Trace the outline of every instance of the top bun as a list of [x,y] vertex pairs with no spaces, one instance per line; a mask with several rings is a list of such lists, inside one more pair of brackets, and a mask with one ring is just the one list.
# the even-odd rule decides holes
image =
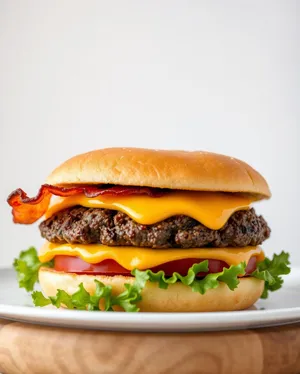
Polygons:
[[214,191],[250,193],[256,195],[257,199],[267,198],[272,195],[265,179],[255,170],[244,162],[234,158],[218,154],[199,151],[192,152],[184,151],[155,150],[138,148],[108,148],[93,151],[76,156],[68,160],[53,171],[46,181],[50,184],[63,186],[83,184],[108,184],[134,186],[141,186],[198,191]]

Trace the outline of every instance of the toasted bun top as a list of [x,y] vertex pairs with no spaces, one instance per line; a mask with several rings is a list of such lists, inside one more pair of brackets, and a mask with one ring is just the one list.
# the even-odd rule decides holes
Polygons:
[[75,156],[56,168],[48,178],[47,183],[54,185],[99,184],[108,184],[140,186],[200,191],[241,192],[255,194],[258,199],[267,198],[272,195],[266,181],[259,173],[246,163],[235,158],[213,153],[198,151],[193,152],[183,151],[156,150],[136,148],[108,148],[93,151]]

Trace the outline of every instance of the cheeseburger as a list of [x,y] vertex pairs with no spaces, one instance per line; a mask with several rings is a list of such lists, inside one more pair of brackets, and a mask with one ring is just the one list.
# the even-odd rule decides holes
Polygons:
[[33,247],[21,253],[13,264],[18,274],[19,285],[29,291],[33,290],[38,280],[42,290],[31,293],[35,306],[53,305],[73,309],[114,311],[119,310],[153,312],[197,312],[241,310],[250,307],[261,297],[267,297],[269,292],[279,289],[283,282],[281,275],[290,273],[288,253],[282,252],[271,259],[266,258],[261,245],[270,235],[270,229],[264,218],[256,214],[252,204],[272,196],[266,181],[258,172],[244,162],[231,157],[205,152],[168,151],[130,148],[111,148],[98,150],[76,156],[68,160],[52,172],[35,197],[29,198],[23,190],[17,188],[8,198],[15,224],[31,224],[42,218],[38,228],[45,241],[38,253]]

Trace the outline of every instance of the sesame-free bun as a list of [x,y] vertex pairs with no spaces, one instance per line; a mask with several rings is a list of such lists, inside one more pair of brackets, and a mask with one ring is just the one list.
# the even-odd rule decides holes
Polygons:
[[[138,305],[141,312],[202,312],[242,310],[252,306],[260,297],[263,291],[264,285],[264,281],[251,277],[240,278],[240,283],[236,289],[232,291],[222,282],[218,288],[209,290],[203,295],[193,292],[190,287],[186,286],[179,282],[169,286],[168,289],[160,289],[157,284],[148,282],[142,292],[142,300]],[[58,272],[52,269],[46,268],[41,268],[39,272],[39,281],[43,291],[46,296],[52,296],[56,295],[57,289],[61,289],[70,294],[76,292],[80,283],[82,283],[87,291],[92,295],[95,291],[95,279],[107,285],[111,285],[113,294],[117,295],[124,291],[124,283],[133,283],[135,278],[121,275],[110,276],[100,275],[92,275]]]
[[47,180],[48,184],[65,186],[83,184],[109,184],[129,186],[142,186],[185,190],[204,191],[241,192],[255,194],[258,199],[267,198],[271,196],[267,182],[257,171],[244,162],[231,157],[213,153],[198,151],[192,152],[182,151],[155,150],[135,148],[106,148],[78,155],[68,160],[54,170]]

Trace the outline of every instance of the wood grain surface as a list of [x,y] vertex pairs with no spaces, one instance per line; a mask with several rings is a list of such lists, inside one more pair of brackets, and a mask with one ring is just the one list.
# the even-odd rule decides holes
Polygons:
[[136,333],[110,332],[57,328],[0,320],[0,372],[4,374],[37,373],[49,374],[74,373],[88,374],[92,373],[103,374],[127,374],[144,373],[159,374],[224,373],[254,374],[258,373],[279,374],[300,373],[300,324],[281,327],[230,332],[194,333]]

